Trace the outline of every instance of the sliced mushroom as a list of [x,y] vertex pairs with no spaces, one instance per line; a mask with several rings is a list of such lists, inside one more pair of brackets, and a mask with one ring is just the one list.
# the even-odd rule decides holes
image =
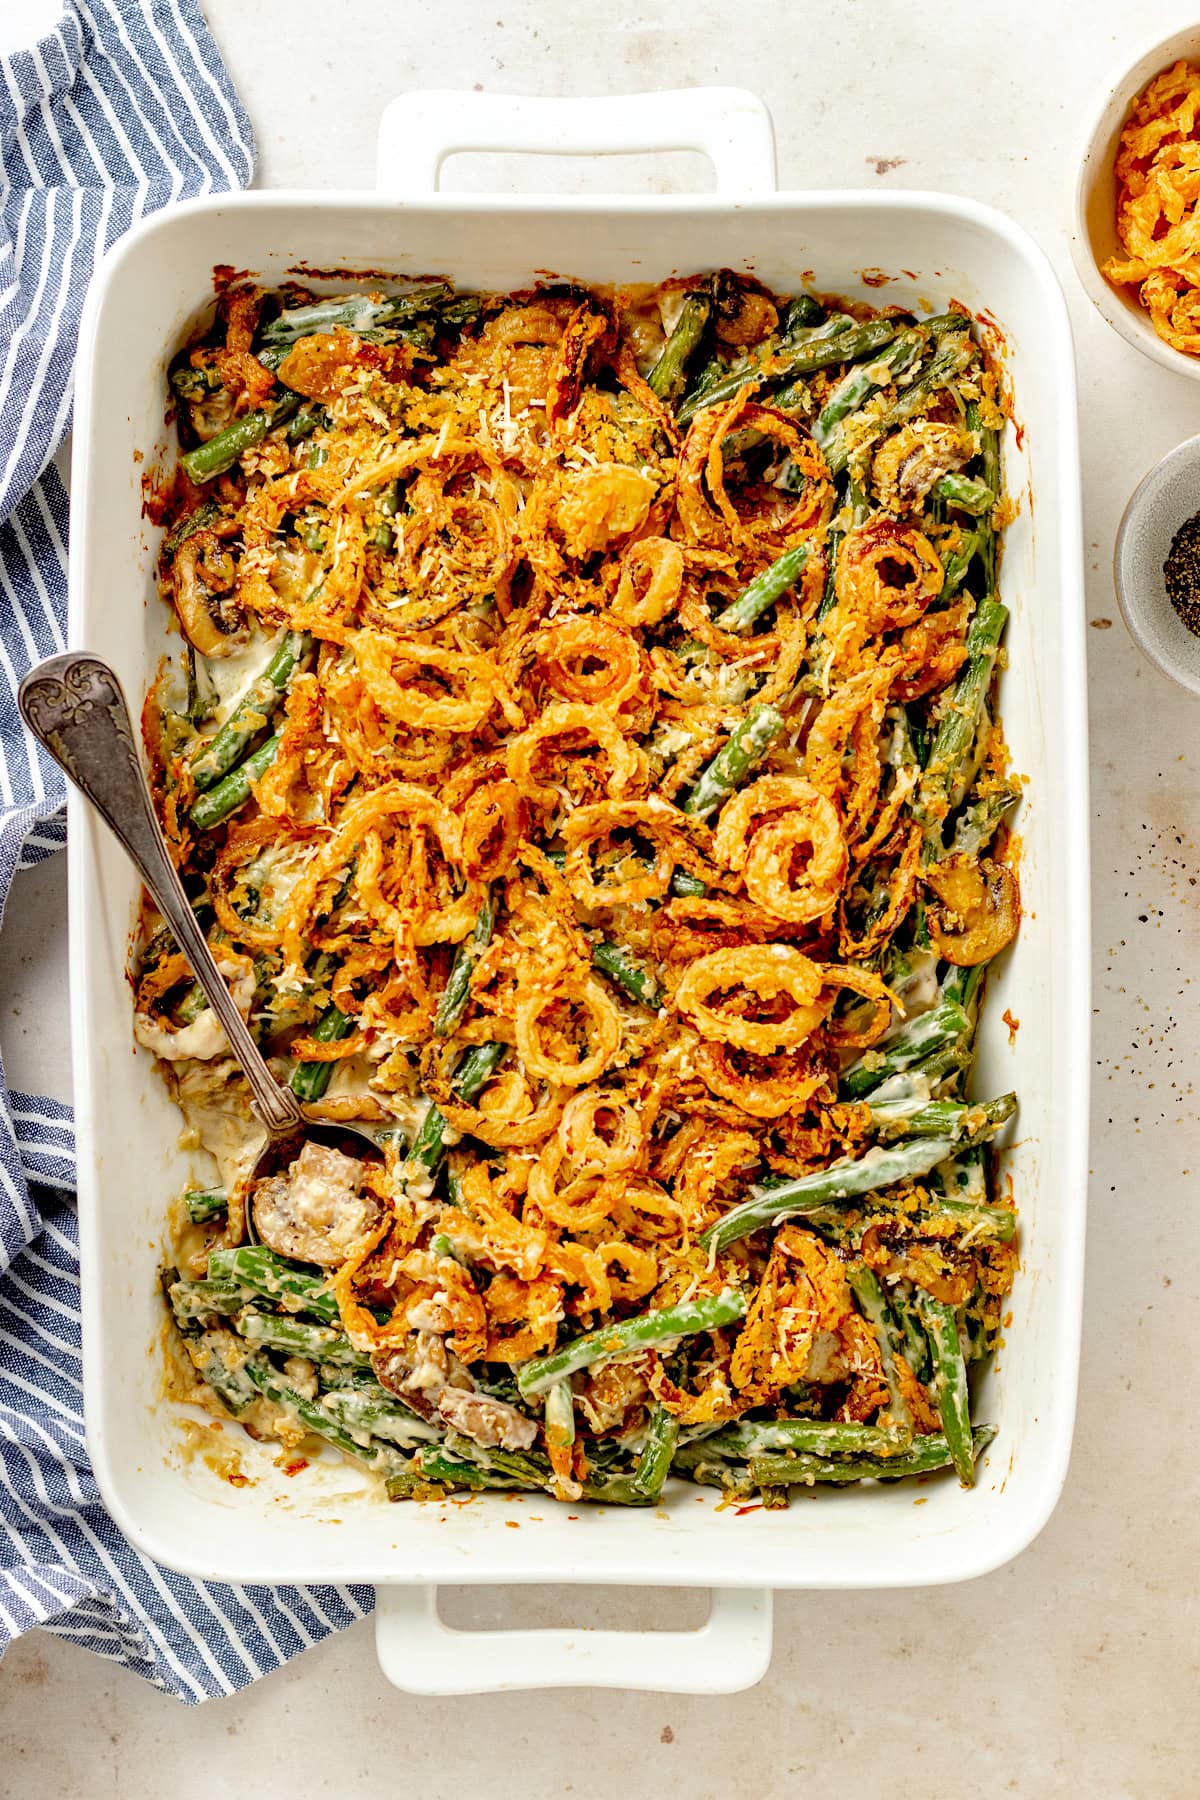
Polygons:
[[507,1403],[482,1394],[448,1386],[437,1399],[436,1408],[441,1417],[456,1430],[483,1448],[499,1447],[505,1450],[515,1451],[529,1449],[536,1439],[537,1425],[533,1420]]
[[234,577],[233,559],[213,530],[201,529],[187,538],[178,549],[172,567],[174,597],[183,628],[193,647],[206,657],[226,658],[244,644],[247,632],[245,615],[230,594]]
[[334,1149],[308,1141],[286,1174],[265,1177],[256,1184],[252,1203],[254,1222],[262,1242],[280,1255],[326,1267],[335,1267],[344,1262],[352,1247],[378,1219],[379,1206],[375,1196],[360,1191],[364,1168],[363,1163]]
[[740,347],[758,343],[774,331],[778,322],[777,309],[769,293],[750,278],[737,275],[730,271],[720,271],[713,280],[713,295],[715,303],[715,334],[723,344]]
[[451,1358],[441,1335],[430,1331],[419,1331],[404,1346],[376,1352],[372,1357],[372,1369],[379,1383],[422,1417],[432,1419],[436,1401],[452,1380]]
[[481,1447],[521,1450],[530,1448],[538,1435],[536,1422],[511,1405],[476,1391],[469,1373],[447,1349],[440,1333],[423,1329],[404,1347],[376,1353],[371,1362],[377,1380],[423,1418],[432,1419],[436,1416]]
[[920,502],[943,475],[963,468],[975,453],[975,444],[970,435],[958,424],[928,419],[923,419],[905,425],[886,440],[876,452],[872,464],[873,485],[881,503],[891,511],[903,512]]
[[1020,920],[1019,886],[1013,871],[1004,864],[955,853],[927,873],[924,880],[939,904],[928,907],[926,918],[931,939],[940,956],[957,966],[974,966],[992,960],[1015,936]]

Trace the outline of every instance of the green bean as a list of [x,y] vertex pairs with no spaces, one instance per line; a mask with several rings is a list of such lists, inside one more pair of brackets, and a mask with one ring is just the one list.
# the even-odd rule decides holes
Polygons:
[[880,435],[924,411],[932,398],[949,385],[966,370],[976,353],[974,342],[965,334],[952,336],[934,355],[919,375],[900,394],[879,420],[875,421],[872,435]]
[[172,557],[186,540],[199,531],[210,527],[220,515],[221,509],[217,501],[206,499],[188,515],[174,525],[163,540],[162,553],[164,557]]
[[853,1455],[887,1455],[908,1444],[911,1433],[893,1428],[819,1419],[799,1418],[793,1419],[742,1422],[724,1428],[702,1440],[707,1453],[733,1459],[790,1449],[826,1457]]
[[249,1291],[274,1301],[286,1310],[309,1313],[327,1324],[341,1323],[337,1301],[324,1276],[315,1274],[261,1245],[246,1245],[233,1249],[223,1248],[209,1252],[208,1279],[239,1285]]
[[[967,408],[967,428],[979,436],[983,482],[999,497],[1001,489],[1000,437],[997,430],[983,425],[981,407],[979,401],[972,401]],[[990,598],[995,593],[996,561],[996,536],[990,513],[982,520],[983,534],[981,553],[985,575],[985,598]]]
[[215,1332],[203,1332],[197,1335],[185,1336],[184,1342],[191,1360],[201,1378],[235,1417],[245,1413],[258,1397],[248,1364],[231,1360],[228,1346],[237,1342]]
[[960,1246],[966,1248],[989,1243],[1011,1243],[1016,1236],[1017,1216],[1015,1209],[997,1202],[985,1201],[976,1202],[946,1195],[932,1201],[927,1209],[918,1215],[915,1222],[918,1230],[935,1228],[944,1223],[950,1223],[958,1233]]
[[891,1296],[892,1309],[902,1334],[904,1357],[917,1380],[925,1384],[931,1374],[931,1361],[928,1341],[914,1299],[902,1292],[893,1289]]
[[252,784],[260,779],[273,762],[280,746],[281,736],[277,732],[206,793],[200,796],[190,809],[189,818],[197,830],[204,831],[212,828],[241,807],[251,796]]
[[902,1352],[903,1339],[884,1290],[875,1273],[863,1261],[849,1264],[846,1272],[847,1280],[859,1310],[873,1328],[879,1345],[884,1376],[889,1390],[889,1408],[892,1420],[906,1435],[911,1436],[912,1418],[910,1409],[901,1387],[897,1359]]
[[177,1007],[175,1016],[182,1025],[192,1024],[208,1007],[209,1003],[198,983],[194,983],[188,990]]
[[802,542],[785,552],[763,572],[759,574],[735,600],[718,615],[715,622],[718,628],[730,632],[748,632],[759,617],[777,602],[797,582],[809,559],[810,545]]
[[961,588],[971,564],[982,548],[982,534],[977,530],[960,530],[958,536],[952,540],[942,557],[943,575],[942,596],[950,598]]
[[779,1220],[801,1216],[826,1205],[868,1193],[929,1173],[954,1147],[951,1139],[923,1139],[885,1149],[875,1147],[860,1159],[841,1162],[773,1188],[761,1183],[751,1188],[748,1200],[730,1210],[701,1236],[700,1243],[713,1257],[740,1239]]
[[441,1442],[443,1433],[438,1427],[419,1418],[377,1385],[374,1391],[355,1388],[337,1388],[324,1391],[319,1402],[320,1407],[338,1427],[355,1436],[363,1434],[405,1447]]
[[975,1471],[966,1368],[961,1349],[955,1308],[918,1289],[917,1306],[929,1342],[933,1367],[932,1385],[949,1451],[962,1483],[970,1488],[974,1483]]
[[[457,1262],[464,1268],[469,1267],[469,1260],[446,1232],[437,1232],[431,1237],[429,1247],[434,1256],[448,1258]],[[461,1205],[461,1197],[450,1200],[452,1205]]]
[[654,1407],[650,1417],[645,1445],[632,1479],[634,1487],[649,1499],[656,1500],[661,1494],[679,1438],[679,1420],[660,1404]]
[[265,1346],[286,1356],[300,1356],[321,1364],[330,1364],[353,1368],[370,1369],[370,1356],[354,1349],[343,1331],[329,1326],[311,1324],[296,1318],[245,1308],[234,1319],[234,1327],[247,1342]]
[[842,361],[852,361],[891,340],[896,328],[873,322],[875,329],[857,325],[848,315],[840,314],[809,330],[796,330],[786,344],[774,344],[759,354],[742,359],[702,390],[693,389],[676,410],[680,424],[688,423],[699,409],[732,400],[747,384],[767,380],[774,382],[805,376]]
[[311,649],[312,639],[304,634],[287,631],[262,674],[255,679],[237,703],[228,720],[192,759],[192,772],[196,787],[201,793],[211,789],[244,755],[251,739],[268,724],[294,671]]
[[662,401],[672,402],[681,390],[685,382],[687,364],[702,340],[712,309],[711,296],[694,292],[685,299],[674,327],[661,354],[647,377],[647,384]]
[[979,799],[964,809],[956,821],[951,841],[952,852],[978,856],[985,850],[1008,813],[1020,798],[1020,791],[1016,787],[1004,786]]
[[[927,1474],[953,1465],[962,1470],[946,1436],[941,1433],[932,1433],[914,1439],[909,1450],[891,1457],[830,1460],[801,1454],[754,1457],[749,1460],[748,1471],[751,1482],[762,1487],[825,1484],[846,1484],[866,1479],[893,1480]],[[994,1439],[995,1428],[981,1427],[968,1436],[967,1454],[970,1460],[970,1486],[974,1481],[974,1461]]]
[[311,436],[316,429],[326,428],[330,422],[330,417],[325,407],[319,404],[302,407],[289,424],[285,435],[288,442],[294,445]]
[[544,1398],[544,1428],[547,1445],[555,1449],[567,1449],[574,1443],[576,1434],[572,1388],[569,1380],[565,1379],[554,1384],[546,1390]]
[[932,1053],[956,1042],[967,1031],[969,1022],[963,1009],[954,1001],[944,1001],[909,1021],[880,1048],[869,1051],[841,1075],[840,1086],[844,1098],[863,1099],[888,1078],[921,1062]]
[[918,803],[913,812],[927,827],[925,861],[938,860],[943,853],[942,826],[956,779],[973,745],[1009,611],[997,600],[985,599],[978,605],[966,637],[967,661],[959,676],[951,702],[940,723],[918,793]]
[[[293,1072],[289,1084],[294,1094],[303,1102],[310,1102],[320,1099],[327,1090],[336,1064],[332,1061],[311,1060],[299,1063]],[[333,1004],[317,1022],[311,1034],[314,1040],[324,1043],[344,1040],[355,1028],[355,1020]]]
[[380,521],[369,533],[368,540],[375,548],[385,551],[392,549],[395,543],[395,527],[391,522],[399,511],[400,503],[400,483],[396,480],[388,484],[380,495],[377,504],[381,517]]
[[440,997],[433,1028],[436,1036],[449,1037],[456,1031],[469,1002],[471,977],[478,962],[492,937],[496,914],[494,900],[489,889],[481,905],[473,932],[457,946],[447,983]]
[[972,1104],[951,1100],[932,1100],[913,1108],[906,1102],[869,1102],[872,1126],[885,1138],[947,1137],[957,1141],[982,1142],[993,1135],[1016,1111],[1016,1094],[1010,1092],[981,1104]]
[[517,1375],[517,1387],[525,1399],[541,1393],[558,1381],[583,1368],[685,1336],[712,1330],[742,1318],[747,1307],[743,1294],[727,1288],[718,1295],[700,1295],[691,1300],[599,1328],[523,1365]]
[[204,1223],[224,1214],[227,1210],[227,1196],[224,1188],[211,1190],[190,1190],[184,1194],[184,1203],[190,1221],[194,1224]]
[[[530,1454],[479,1448],[458,1439],[453,1446],[423,1448],[419,1454],[420,1473],[426,1481],[481,1490],[491,1488],[554,1491],[555,1478],[547,1460]],[[618,1474],[592,1474],[582,1484],[584,1498],[602,1503],[625,1505],[648,1505],[652,1498],[636,1487],[633,1478]]]
[[700,1443],[685,1446],[677,1452],[672,1467],[672,1473],[695,1483],[718,1488],[730,1496],[747,1501],[754,1499],[756,1492],[745,1466],[725,1461],[708,1450],[708,1439]]
[[[816,614],[816,623],[823,621],[837,602],[836,586],[837,559],[846,531],[830,529],[827,536],[827,573],[825,589]],[[846,482],[846,502],[851,512],[850,530],[854,529],[864,522],[867,514],[866,497],[857,481],[851,475]]]
[[595,967],[622,988],[635,1000],[655,1010],[662,1005],[662,991],[650,973],[634,962],[622,945],[601,941],[593,946],[592,960]]
[[306,336],[342,328],[360,335],[426,314],[442,302],[452,300],[455,291],[445,280],[415,285],[406,292],[375,301],[363,294],[325,299],[305,306],[284,309],[264,326],[261,334],[263,342],[269,345],[292,344]]
[[727,742],[699,777],[683,806],[684,812],[703,818],[717,808],[740,784],[761,759],[771,743],[785,727],[784,716],[768,703],[758,703],[752,707],[731,734]]
[[400,1474],[406,1466],[406,1461],[397,1450],[380,1444],[361,1444],[326,1411],[320,1400],[310,1400],[284,1381],[270,1364],[249,1358],[243,1366],[245,1376],[264,1397],[291,1414],[309,1431],[327,1440],[343,1453],[385,1475]]
[[704,897],[708,891],[707,885],[698,877],[685,870],[677,868],[672,875],[670,886],[671,893],[678,897]]
[[174,362],[169,371],[168,378],[171,389],[179,399],[191,404],[201,401],[208,395],[216,392],[223,386],[214,368],[193,365],[186,356]]
[[930,491],[930,497],[974,516],[989,514],[996,502],[997,495],[984,480],[955,472],[949,472],[936,481]]
[[240,1310],[251,1292],[238,1283],[214,1278],[201,1281],[180,1280],[177,1271],[166,1270],[161,1277],[168,1302],[181,1330],[189,1323],[205,1317],[232,1315]]
[[293,418],[300,408],[301,396],[288,393],[270,411],[262,410],[250,413],[236,420],[206,443],[201,444],[179,460],[189,479],[198,484],[213,479],[227,470],[250,448],[262,441],[269,433]]
[[[930,343],[946,333],[965,333],[968,324],[963,314],[947,313],[926,320],[923,324],[900,333],[873,362],[849,372],[830,397],[812,432],[832,472],[838,475],[847,465],[848,451],[843,421],[858,413],[871,395],[905,372]],[[872,420],[867,441],[921,409],[928,398],[951,380],[970,360],[969,338],[957,339],[934,355],[925,369],[903,390],[881,418]]]
[[[502,1061],[507,1049],[504,1043],[491,1043],[470,1047],[455,1072],[454,1089],[468,1103],[475,1098]],[[407,1161],[425,1166],[431,1173],[440,1160],[446,1126],[445,1117],[435,1105],[431,1105],[409,1151]]]
[[780,320],[780,338],[782,343],[790,343],[804,330],[818,326],[824,322],[825,312],[820,302],[811,294],[803,293],[792,298],[786,305]]
[[859,410],[868,398],[900,374],[919,356],[925,340],[917,330],[901,332],[872,362],[857,365],[837,384],[814,424],[812,435],[824,454],[831,473],[841,473],[848,460],[842,426],[844,421]]

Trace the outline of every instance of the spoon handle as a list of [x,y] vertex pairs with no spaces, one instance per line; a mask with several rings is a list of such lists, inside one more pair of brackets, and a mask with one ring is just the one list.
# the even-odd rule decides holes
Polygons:
[[164,842],[138,754],[128,707],[114,671],[96,656],[70,652],[47,659],[31,670],[20,684],[18,703],[28,728],[103,817],[136,866],[226,1033],[231,1049],[250,1086],[258,1115],[272,1137],[295,1131],[304,1120],[298,1101],[274,1079],[253,1039],[216,964]]

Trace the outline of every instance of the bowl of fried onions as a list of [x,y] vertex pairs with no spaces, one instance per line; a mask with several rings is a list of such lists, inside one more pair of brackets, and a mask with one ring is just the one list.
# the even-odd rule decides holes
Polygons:
[[1087,131],[1078,168],[1071,247],[1080,281],[1102,316],[1125,340],[1162,365],[1193,378],[1200,377],[1200,27],[1199,23],[1156,42],[1104,88],[1104,98]]

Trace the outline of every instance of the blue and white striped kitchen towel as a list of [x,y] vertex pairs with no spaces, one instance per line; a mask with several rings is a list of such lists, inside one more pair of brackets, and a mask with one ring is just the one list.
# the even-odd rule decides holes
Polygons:
[[[13,875],[64,844],[63,778],[23,734],[14,700],[19,680],[32,663],[62,647],[66,612],[67,495],[52,459],[68,427],[76,334],[87,283],[103,250],[146,212],[177,199],[245,184],[253,173],[254,136],[204,21],[199,0],[68,0],[53,34],[0,62],[0,920]],[[8,1092],[0,1067],[0,1645],[38,1625],[122,1664],[187,1703],[235,1691],[371,1608],[370,1588],[240,1588],[198,1583],[150,1564],[133,1550],[103,1510],[87,1455],[83,1431],[73,1137],[70,1110],[53,1100]]]

